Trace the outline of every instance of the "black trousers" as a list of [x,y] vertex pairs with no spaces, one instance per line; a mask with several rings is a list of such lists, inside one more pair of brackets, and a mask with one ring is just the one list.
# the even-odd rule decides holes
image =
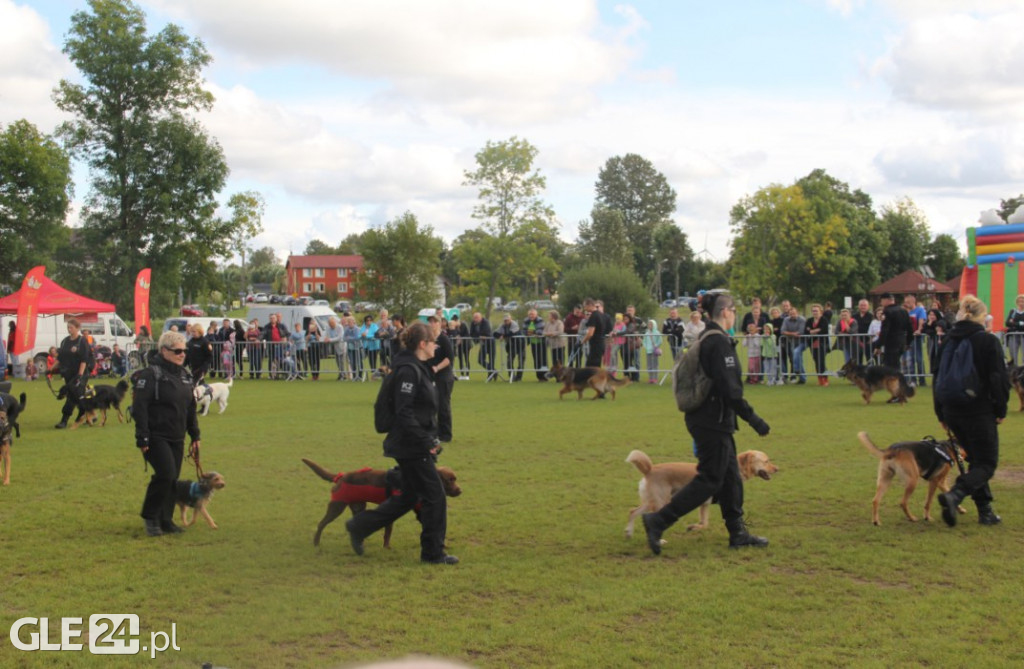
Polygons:
[[77,407],[79,398],[81,398],[83,386],[80,386],[74,382],[75,376],[69,379],[65,377],[64,382],[68,389],[68,393],[65,400],[65,403],[62,408],[62,422],[67,423]]
[[743,518],[743,485],[739,470],[733,434],[709,430],[691,429],[690,433],[695,441],[698,460],[696,477],[673,496],[669,503],[656,513],[666,529],[687,513],[699,507],[710,498],[716,498],[727,526]]
[[604,342],[597,343],[593,340],[590,340],[586,360],[586,367],[601,367],[605,349]]
[[435,384],[438,392],[438,439],[442,442],[446,443],[452,441],[452,419],[451,400],[454,384],[454,376],[448,373],[444,373],[436,378]]
[[[263,350],[262,344],[256,343],[250,343],[248,346],[249,364],[250,362],[249,373],[250,378],[260,378],[262,374]],[[239,370],[242,368],[239,365]]]
[[547,367],[547,349],[546,342],[542,340],[531,340],[530,344],[531,352],[538,381],[546,381],[546,369],[541,369]]
[[163,525],[172,521],[175,504],[175,489],[180,473],[184,455],[184,441],[172,442],[151,436],[149,448],[144,457],[153,469],[153,474],[147,488],[140,515],[145,519],[159,520]]
[[443,487],[432,456],[410,459],[396,459],[402,476],[401,495],[390,498],[375,508],[366,510],[352,518],[349,526],[356,537],[364,538],[400,518],[414,508],[417,502],[421,503],[419,518],[422,526],[420,538],[421,548],[421,560],[437,560],[444,556],[444,544],[446,533],[446,499]]
[[882,358],[883,364],[890,367],[900,370],[901,368],[900,360],[904,351],[901,347],[895,346],[885,345]]
[[991,503],[993,499],[989,483],[998,465],[999,446],[998,427],[992,414],[988,413],[980,416],[948,416],[946,424],[954,434],[967,455],[969,468],[966,474],[961,474],[956,480],[955,486],[968,495],[979,505]]

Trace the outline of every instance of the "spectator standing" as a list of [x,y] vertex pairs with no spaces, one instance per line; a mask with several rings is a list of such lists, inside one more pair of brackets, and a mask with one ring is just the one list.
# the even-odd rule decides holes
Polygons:
[[856,330],[857,334],[856,359],[857,364],[870,364],[871,358],[871,339],[868,335],[871,324],[875,319],[867,299],[859,299],[857,311],[851,316],[856,323]]
[[254,318],[250,323],[249,328],[246,330],[245,337],[249,362],[249,379],[260,379],[262,374],[263,350],[263,330],[260,328],[258,319]]
[[1011,365],[1018,366],[1019,354],[1024,343],[1024,295],[1017,295],[1015,302],[1015,307],[1010,310],[1005,321],[1005,338],[1009,354],[1009,361]]
[[328,328],[324,335],[324,339],[336,362],[337,370],[337,381],[343,380],[346,361],[344,333],[344,328],[335,317],[331,316],[328,320]]
[[[268,360],[268,370],[271,378],[278,378],[282,376],[281,363],[289,335],[285,326],[281,323],[279,314],[270,314],[268,325],[264,327],[263,339],[267,346]],[[276,377],[273,371],[277,370]]]
[[371,375],[377,370],[379,353],[381,346],[380,340],[376,337],[379,327],[374,321],[372,314],[367,314],[363,320],[363,325],[360,330],[361,337],[360,342],[364,350],[368,360],[368,370]]
[[205,382],[205,378],[210,368],[214,358],[213,347],[205,335],[203,328],[200,324],[195,324],[192,328],[192,338],[185,343],[186,353],[185,364],[191,372],[193,385],[198,385]]
[[354,381],[364,381],[363,368],[362,342],[360,329],[357,324],[354,317],[350,316],[345,319],[344,339],[346,347],[350,372],[350,379]]
[[805,333],[808,337],[808,344],[810,348],[815,366],[818,386],[829,386],[829,380],[827,376],[826,358],[829,348],[829,321],[824,315],[822,305],[814,304],[811,309],[812,313],[811,318],[805,322]]
[[536,310],[531,308],[528,313],[520,329],[529,344],[533,361],[533,365],[538,381],[546,381],[547,363],[547,348],[544,333],[545,323]]
[[486,381],[492,380],[495,376],[494,361],[494,342],[491,327],[488,320],[482,316],[479,312],[474,312],[469,330],[471,339],[479,344],[478,361],[483,369],[487,372]]
[[[667,339],[671,352],[673,360],[677,358],[680,349],[684,347],[684,334],[685,322],[680,318],[678,308],[672,308],[662,327],[662,333]],[[700,320],[699,313],[696,320]]]
[[300,378],[305,378],[308,368],[307,343],[307,334],[303,329],[301,322],[295,322],[293,331],[290,335],[289,339],[291,351],[293,352],[296,365],[296,370]]
[[434,376],[438,399],[438,413],[437,417],[438,427],[438,440],[443,443],[451,442],[453,435],[451,400],[455,380],[453,371],[454,355],[454,349],[447,333],[443,331],[441,322],[436,316],[432,316],[427,318],[431,333],[437,343],[433,356],[428,363]]
[[543,333],[546,343],[546,348],[550,350],[551,354],[551,362],[552,366],[559,365],[565,366],[565,361],[566,341],[564,323],[560,318],[557,310],[550,310],[548,314],[548,320],[544,323]]
[[780,381],[778,377],[778,345],[773,324],[770,322],[765,324],[764,329],[764,333],[761,338],[761,356],[762,368],[767,385],[771,386],[778,385]]
[[135,345],[138,352],[141,367],[146,367],[149,363],[149,353],[152,351],[154,342],[150,334],[149,329],[145,324],[138,327],[138,333],[135,339]]
[[564,332],[568,342],[569,366],[578,367],[582,365],[583,359],[581,348],[580,328],[584,319],[582,305],[577,304],[573,306],[572,311],[564,318]]
[[656,384],[660,366],[660,358],[662,354],[663,336],[659,331],[655,320],[652,319],[648,322],[645,334],[643,336],[643,347],[646,357],[646,367],[648,374],[648,384]]
[[319,326],[316,319],[310,319],[305,337],[306,342],[307,356],[311,377],[313,381],[317,381],[320,375],[321,357],[321,341],[322,337]]
[[804,344],[803,338],[806,325],[806,321],[796,308],[791,306],[788,317],[784,319],[781,330],[781,341],[784,342],[783,349],[788,352],[787,356],[791,364],[791,374],[790,379],[799,384],[806,384],[806,378],[803,359]]
[[511,314],[506,313],[503,318],[503,322],[494,333],[494,339],[503,340],[506,354],[506,367],[512,382],[517,382],[522,379],[525,350],[525,340],[517,322],[512,318]]
[[706,329],[706,322],[702,319],[700,311],[695,310],[690,313],[688,322],[683,326],[682,341],[682,345],[683,349],[687,349],[695,343],[700,335]]
[[844,358],[844,364],[856,359],[860,346],[859,327],[858,322],[853,318],[849,309],[843,308],[840,312],[840,318],[835,327],[836,347],[843,352]]
[[448,336],[452,343],[457,354],[458,367],[457,380],[469,380],[469,372],[471,368],[470,357],[470,353],[472,341],[469,335],[469,328],[465,323],[461,322],[460,316],[457,312],[448,323]]

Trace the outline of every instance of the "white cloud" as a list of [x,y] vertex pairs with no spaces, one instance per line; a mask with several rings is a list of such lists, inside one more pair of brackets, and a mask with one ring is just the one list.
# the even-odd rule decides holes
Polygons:
[[1019,119],[1019,110],[1024,101],[1024,79],[1019,75],[1024,69],[1024,8],[1018,2],[1009,7],[1006,3],[992,2],[1000,10],[988,14],[976,8],[973,12],[930,13],[923,8],[916,8],[903,33],[894,39],[888,52],[875,63],[874,71],[885,79],[898,99],[924,106],[940,109],[969,110],[989,115],[1011,115]]
[[618,13],[627,22],[603,42],[592,34],[603,31],[593,0],[521,0],[515,3],[456,0],[425,2],[386,0],[340,3],[333,0],[307,0],[286,6],[274,1],[230,0],[159,0],[150,4],[162,7],[171,16],[193,25],[205,41],[259,66],[307,63],[342,75],[385,85],[388,93],[407,101],[440,105],[466,117],[510,121],[552,118],[583,109],[594,101],[592,87],[615,79],[633,57],[626,41],[644,26],[636,13],[625,7]]
[[0,0],[0,122],[8,122],[25,117],[34,123],[44,132],[50,132],[64,118],[50,100],[50,94],[59,80],[72,72],[68,61],[52,43],[48,24],[35,10],[8,0]]

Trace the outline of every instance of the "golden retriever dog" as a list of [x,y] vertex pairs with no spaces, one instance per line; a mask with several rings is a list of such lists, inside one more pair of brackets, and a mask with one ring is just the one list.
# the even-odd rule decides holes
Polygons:
[[595,392],[594,400],[602,398],[609,392],[613,401],[615,399],[616,388],[628,385],[631,381],[627,378],[619,379],[614,377],[606,370],[594,367],[575,368],[565,367],[560,363],[555,363],[546,374],[545,378],[554,379],[565,384],[559,391],[559,400],[567,393],[577,392],[578,400],[582,399],[583,391],[591,387]]
[[[631,538],[635,519],[644,513],[657,511],[670,501],[671,497],[696,477],[697,467],[695,463],[674,462],[655,465],[643,451],[634,450],[626,457],[626,462],[633,464],[643,476],[639,483],[638,490],[641,504],[630,512],[625,531],[627,538]],[[737,455],[740,474],[744,481],[757,477],[768,480],[780,470],[763,451],[749,450]],[[699,522],[688,526],[688,530],[705,529],[708,524],[708,513],[711,502],[710,498],[699,509]]]
[[[937,441],[930,439],[895,443],[882,451],[871,440],[867,432],[858,432],[858,438],[864,447],[879,460],[875,495],[872,501],[872,521],[875,526],[880,526],[879,507],[883,496],[897,474],[903,480],[904,492],[900,506],[908,519],[914,523],[918,520],[909,510],[909,500],[916,487],[919,478],[929,481],[928,491],[924,511],[924,520],[931,521],[930,509],[937,488],[943,492],[950,492],[947,478],[957,454],[951,449],[960,448],[950,441]],[[963,507],[958,506],[958,513],[967,513]]]

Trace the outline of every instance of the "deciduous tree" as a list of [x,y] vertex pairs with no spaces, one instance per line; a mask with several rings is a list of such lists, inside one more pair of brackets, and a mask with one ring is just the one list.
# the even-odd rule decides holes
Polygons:
[[364,234],[362,253],[365,271],[356,277],[356,289],[365,299],[380,304],[394,313],[401,313],[409,320],[422,308],[437,305],[437,282],[439,271],[439,257],[443,243],[430,226],[421,226],[413,213],[408,212],[378,228],[372,228]]

